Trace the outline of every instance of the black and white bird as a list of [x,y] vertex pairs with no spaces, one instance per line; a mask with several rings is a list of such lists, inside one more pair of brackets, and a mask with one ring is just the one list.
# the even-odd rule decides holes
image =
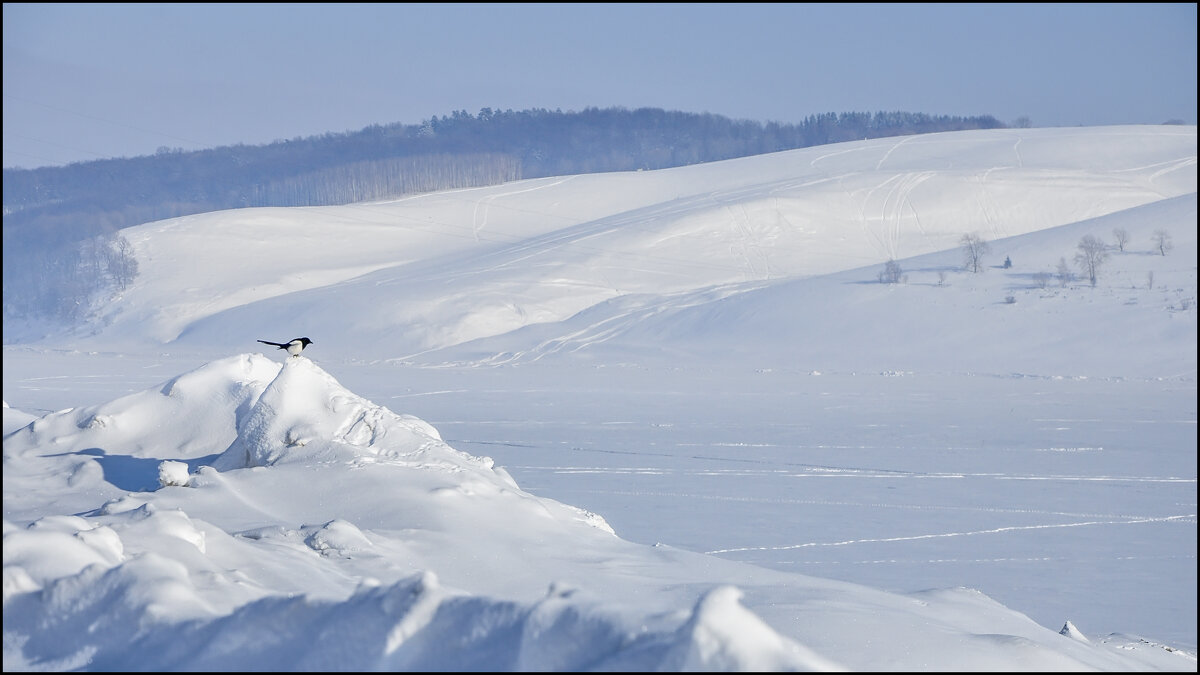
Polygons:
[[286,343],[280,343],[261,340],[257,341],[261,343],[278,347],[280,349],[284,349],[292,356],[298,356],[309,344],[314,344],[308,337],[300,337],[292,340]]

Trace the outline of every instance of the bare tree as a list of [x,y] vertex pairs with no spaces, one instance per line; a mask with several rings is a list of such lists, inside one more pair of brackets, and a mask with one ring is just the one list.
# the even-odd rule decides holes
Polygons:
[[885,265],[884,269],[879,276],[880,283],[897,283],[901,280],[902,274],[901,266],[893,259],[889,259]]
[[1073,272],[1066,262],[1064,257],[1061,257],[1057,267],[1056,275],[1059,280],[1061,287],[1065,287],[1073,280],[1074,276]]
[[1154,232],[1152,237],[1161,255],[1165,256],[1167,252],[1173,249],[1173,245],[1170,234],[1164,229],[1159,229]]
[[1093,235],[1085,235],[1078,244],[1078,251],[1075,256],[1074,260],[1084,274],[1089,279],[1091,286],[1095,287],[1099,269],[1108,256],[1105,243]]
[[1113,234],[1120,252],[1123,252],[1125,245],[1129,242],[1130,238],[1129,233],[1124,228],[1114,228]]
[[124,292],[138,274],[138,263],[134,255],[133,247],[125,237],[119,235],[109,243],[108,253],[105,257],[105,266],[117,290]]
[[1049,272],[1041,271],[1033,274],[1033,279],[1035,283],[1039,288],[1044,289],[1048,286],[1051,275]]
[[982,268],[981,262],[984,255],[990,252],[991,248],[989,243],[983,240],[981,236],[977,233],[964,234],[960,242],[964,256],[966,269],[974,273],[980,272]]

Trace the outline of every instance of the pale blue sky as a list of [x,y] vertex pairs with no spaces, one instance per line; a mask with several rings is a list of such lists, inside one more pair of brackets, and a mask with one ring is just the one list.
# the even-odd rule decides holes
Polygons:
[[812,113],[902,111],[952,115],[993,115],[1005,123],[1027,115],[1036,126],[1157,124],[1174,119],[1197,123],[1197,4],[810,5],[804,4],[486,4],[295,4],[5,4],[3,8],[3,165],[30,167],[152,153],[160,146],[194,149],[354,130],[373,124],[415,123],[456,110],[611,107],[652,107],[762,121],[799,122]]

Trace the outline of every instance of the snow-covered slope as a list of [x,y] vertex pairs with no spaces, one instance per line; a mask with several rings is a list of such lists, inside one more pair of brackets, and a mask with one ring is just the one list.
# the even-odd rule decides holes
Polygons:
[[954,248],[964,233],[977,232],[990,241],[1068,224],[1196,191],[1196,129],[1168,126],[970,131],[844,143],[660,171],[571,176],[412,197],[385,203],[301,209],[248,209],[189,216],[127,229],[142,273],[125,295],[108,304],[97,322],[104,332],[90,344],[144,341],[230,346],[243,343],[245,333],[324,333],[326,346],[365,358],[404,358],[541,323],[561,321],[605,301],[637,294],[672,295],[736,283],[764,282],[826,274]]
[[[769,283],[735,284],[671,295],[639,294],[613,299],[562,322],[528,327],[515,333],[443,350],[449,356],[499,364],[529,362],[565,354],[584,355],[598,363],[665,353],[669,359],[719,361],[822,371],[915,371],[1014,375],[1118,377],[1172,377],[1195,373],[1196,199],[1195,192],[1108,215],[992,242],[984,274],[964,272],[961,251],[955,249],[901,260],[902,282],[889,285],[878,281],[881,265],[822,276]],[[1096,289],[1080,278],[1073,260],[1079,240],[1087,235],[1111,239],[1114,229],[1124,230],[1133,242],[1126,253],[1113,250],[1103,264]],[[1154,231],[1173,232],[1170,258],[1152,250]],[[1057,265],[1065,258],[1074,278],[1065,284],[1058,276]],[[1011,269],[1001,266],[1005,257],[1012,261]]]

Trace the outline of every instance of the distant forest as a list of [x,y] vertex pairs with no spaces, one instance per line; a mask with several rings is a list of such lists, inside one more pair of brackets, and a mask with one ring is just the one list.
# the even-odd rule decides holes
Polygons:
[[3,320],[44,320],[73,324],[136,277],[137,266],[127,242],[117,235],[121,228],[167,218],[239,207],[335,205],[445,189],[480,186],[547,176],[666,168],[853,140],[1007,126],[990,116],[958,117],[899,112],[831,113],[810,116],[799,124],[764,123],[657,109],[589,108],[577,113],[536,109],[517,112],[483,109],[474,115],[462,110],[414,124],[374,125],[356,132],[332,133],[256,146],[237,145],[190,152],[164,147],[151,156],[83,162],[61,167],[3,169]]

